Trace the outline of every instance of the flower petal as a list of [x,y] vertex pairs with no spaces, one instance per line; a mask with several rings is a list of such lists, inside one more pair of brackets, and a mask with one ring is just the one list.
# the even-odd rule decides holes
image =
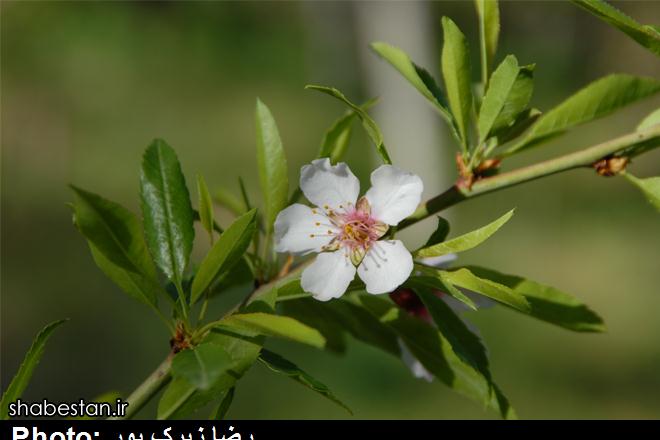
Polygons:
[[434,378],[433,374],[428,371],[421,363],[412,353],[401,339],[398,340],[401,352],[401,356],[402,360],[408,367],[412,373],[414,377],[425,380],[428,382],[432,382]]
[[317,206],[325,208],[326,205],[335,210],[341,209],[340,206],[344,207],[349,204],[355,204],[359,193],[360,186],[358,180],[347,165],[343,162],[336,165],[332,166],[328,158],[314,160],[310,164],[303,166],[301,170],[300,185],[301,189],[308,200]]
[[313,263],[303,271],[301,279],[301,287],[307,292],[312,293],[315,299],[325,301],[342,296],[355,276],[356,268],[350,261],[343,250],[339,250],[334,252],[325,252],[318,255]]
[[397,240],[383,240],[374,242],[359,266],[357,271],[359,276],[365,283],[367,292],[373,294],[379,294],[391,292],[404,282],[410,275],[413,269],[413,261],[412,256],[401,241]]
[[427,266],[443,269],[448,268],[451,264],[453,262],[457,259],[457,254],[451,253],[443,255],[440,256],[423,258],[416,260],[417,262]]
[[373,217],[390,225],[395,225],[413,213],[421,201],[421,196],[423,189],[423,184],[420,177],[391,165],[382,165],[371,174],[371,180],[372,186],[364,196],[369,200]]
[[335,228],[327,217],[318,211],[301,204],[294,204],[281,211],[278,215],[274,224],[275,238],[275,248],[276,252],[287,252],[299,254],[306,254],[312,252],[321,252],[323,246],[327,246],[334,237]]

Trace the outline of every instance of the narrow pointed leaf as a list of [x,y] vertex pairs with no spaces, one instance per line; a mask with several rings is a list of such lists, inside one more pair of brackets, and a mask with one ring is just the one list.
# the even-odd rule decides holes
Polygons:
[[576,4],[607,23],[623,32],[644,47],[648,49],[656,55],[660,56],[660,30],[651,25],[642,25],[610,4],[602,0],[571,0]]
[[162,140],[157,139],[146,149],[143,158],[140,183],[143,219],[147,245],[156,264],[174,284],[180,284],[192,250],[194,235],[193,223],[194,215],[187,186],[175,150]]
[[534,281],[517,276],[504,274],[493,270],[474,266],[470,266],[466,268],[479,277],[494,281],[511,289],[515,292],[525,297],[530,306],[528,314],[533,317],[570,330],[580,332],[604,332],[605,328],[602,318],[574,297],[553,287],[543,285]]
[[448,221],[442,217],[437,216],[438,224],[435,231],[431,235],[424,246],[425,248],[431,246],[435,245],[444,241],[449,233],[450,225]]
[[134,299],[155,308],[157,304],[157,295],[162,289],[157,280],[149,276],[139,273],[129,271],[115,264],[111,261],[90,241],[88,242],[93,259],[102,272],[127,294]]
[[472,332],[461,318],[456,315],[444,301],[426,289],[419,289],[417,293],[429,312],[438,329],[451,345],[453,351],[460,359],[482,374],[487,380],[491,379],[486,349],[479,337]]
[[607,115],[629,104],[660,91],[660,80],[623,74],[613,74],[593,82],[551,110],[541,116],[522,141],[514,145],[505,152],[511,154],[528,148],[558,135],[575,126]]
[[660,108],[658,108],[643,119],[637,127],[637,131],[641,131],[656,125],[660,124]]
[[155,306],[157,302],[157,291],[159,290],[155,267],[147,249],[142,229],[138,219],[135,215],[120,205],[90,192],[71,186],[77,198],[73,204],[75,225],[88,241],[94,260],[101,270],[124,291],[134,298],[150,306]]
[[[157,414],[159,419],[173,419],[189,417],[198,410],[224,397],[226,391],[235,386],[236,382],[247,372],[256,361],[264,341],[264,337],[246,338],[219,332],[212,330],[201,343],[210,343],[221,346],[230,356],[232,360],[232,368],[220,376],[211,387],[206,390],[199,390],[183,378],[174,378],[163,393],[158,404]],[[276,289],[262,292],[251,304],[261,304],[265,308],[274,307],[276,294]]]
[[301,323],[298,321],[289,317],[257,312],[258,313],[245,313],[232,315],[218,322],[216,327],[223,328],[249,336],[261,335],[282,338],[309,345],[319,348],[324,348],[326,341],[319,331]]
[[234,387],[222,392],[222,398],[220,402],[214,410],[209,418],[211,420],[221,420],[225,419],[226,414],[232,404],[235,392],[235,387]]
[[489,82],[488,87],[480,108],[478,121],[479,143],[485,142],[496,120],[500,114],[512,91],[520,70],[516,57],[512,55],[508,55],[502,62],[494,72]]
[[410,316],[404,311],[385,299],[370,294],[358,297],[365,308],[382,322],[396,332],[406,346],[428,371],[447,386],[457,392],[486,405],[493,410],[498,411],[503,418],[515,418],[515,412],[499,388],[475,369],[461,360],[454,352],[448,340],[436,329],[422,320]]
[[415,258],[425,258],[438,256],[465,251],[475,247],[483,242],[491,236],[512,217],[514,210],[511,210],[501,217],[485,226],[447,241],[419,249],[413,254]]
[[391,65],[434,106],[434,108],[453,125],[452,117],[449,111],[447,102],[441,91],[429,73],[414,63],[404,51],[394,46],[381,42],[374,42],[370,46],[377,54]]
[[198,389],[207,390],[220,376],[220,375],[231,368],[232,364],[231,358],[221,346],[211,343],[203,343],[192,348],[184,350],[176,354],[172,362],[171,370],[173,377],[182,377]]
[[485,87],[488,82],[488,76],[492,67],[496,53],[498,44],[500,29],[500,22],[498,0],[475,0],[475,4],[479,20],[481,51],[482,73],[482,81]]
[[375,121],[370,117],[366,111],[349,100],[345,95],[335,88],[315,85],[308,85],[304,88],[308,89],[315,90],[333,97],[341,101],[351,108],[357,115],[360,119],[365,130],[375,146],[384,163],[388,164],[392,163],[388,152],[384,144],[382,133]]
[[67,320],[60,320],[52,323],[43,328],[36,336],[19,369],[2,396],[0,403],[0,420],[8,420],[8,407],[11,402],[14,402],[22,396],[30,381],[34,371],[40,360],[45,350],[45,346],[53,331]]
[[649,202],[660,212],[660,176],[641,179],[636,177],[631,174],[626,172],[624,175],[633,185],[640,189]]
[[205,181],[202,175],[198,173],[197,178],[197,185],[199,209],[199,215],[201,223],[204,228],[208,233],[212,241],[213,237],[214,217],[212,201]]
[[444,271],[443,276],[445,280],[453,285],[485,296],[514,308],[525,313],[530,313],[531,307],[525,296],[504,285],[488,279],[478,277],[465,267],[454,271]]
[[404,285],[415,289],[433,289],[449,295],[461,302],[473,310],[477,310],[477,307],[473,301],[450,283],[443,277],[444,271],[437,269],[426,267],[420,268],[420,270],[423,276],[415,276],[408,279]]
[[191,303],[195,303],[216,278],[221,276],[232,268],[242,257],[249,246],[256,229],[256,210],[255,208],[237,219],[223,232],[208,253],[200,265],[192,284],[191,293]]
[[320,158],[329,157],[332,164],[336,164],[345,152],[351,137],[353,122],[357,116],[355,112],[352,111],[335,121],[325,134],[323,138],[318,156]]
[[449,106],[453,115],[459,134],[464,146],[467,147],[468,141],[468,134],[473,106],[470,61],[466,37],[452,20],[447,17],[442,17],[442,23],[444,39],[441,62],[442,70]]
[[[281,306],[283,315],[297,320],[302,323],[319,331],[326,340],[325,349],[338,353],[344,353],[346,350],[346,344],[345,329],[341,324],[332,311],[325,304],[310,298],[299,298],[301,299],[283,301]],[[278,289],[278,301],[281,297],[283,288]]]
[[260,354],[259,360],[271,370],[277,373],[285,375],[295,381],[328,399],[346,410],[349,414],[353,414],[349,407],[347,406],[330,391],[328,387],[302,370],[296,365],[276,353],[263,349]]
[[286,157],[276,123],[268,107],[257,99],[256,115],[257,158],[261,188],[264,195],[266,231],[271,233],[277,214],[287,206],[289,186]]

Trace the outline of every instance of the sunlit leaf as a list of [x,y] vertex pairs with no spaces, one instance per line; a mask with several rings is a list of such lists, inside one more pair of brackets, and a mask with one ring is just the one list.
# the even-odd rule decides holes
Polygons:
[[634,185],[640,189],[649,202],[660,212],[660,176],[656,177],[651,177],[642,179],[638,178],[627,172],[623,175]]
[[452,20],[447,17],[443,17],[442,22],[444,41],[442,52],[441,66],[449,105],[455,121],[463,145],[467,148],[468,142],[468,134],[473,106],[470,61],[466,37]]
[[38,333],[33,342],[16,374],[5,391],[0,402],[0,420],[8,420],[8,408],[9,404],[21,398],[30,381],[34,371],[40,360],[44,352],[45,346],[53,331],[67,320],[66,319],[53,322],[45,327]]
[[258,335],[276,337],[286,339],[324,349],[326,341],[319,331],[289,317],[265,313],[260,313],[247,313],[235,314],[223,319],[217,323],[216,327],[225,329],[250,337]]
[[390,64],[416,89],[420,92],[449,123],[453,125],[453,119],[448,109],[448,105],[446,99],[430,74],[414,63],[404,51],[394,46],[381,42],[375,42],[370,45],[376,53]]
[[443,277],[448,282],[455,286],[460,287],[485,296],[502,303],[510,306],[525,313],[530,313],[531,307],[525,296],[507,286],[488,279],[478,277],[465,267],[454,271],[444,271]]
[[326,157],[330,158],[331,163],[335,165],[345,152],[351,137],[353,122],[357,116],[355,112],[351,111],[335,121],[325,134],[323,138],[318,156],[321,158]]
[[330,400],[346,410],[349,414],[353,414],[349,407],[337,398],[333,394],[328,387],[302,370],[296,365],[276,353],[263,349],[260,354],[259,360],[271,370],[277,373],[285,375],[304,386]]
[[644,118],[637,127],[637,131],[641,131],[656,125],[660,124],[660,108],[658,108]]
[[477,307],[471,299],[444,278],[445,271],[433,268],[422,266],[418,266],[421,272],[425,276],[414,276],[409,278],[404,285],[413,289],[424,288],[430,288],[447,294],[461,302],[473,310],[477,310]]
[[[293,318],[306,325],[319,331],[326,341],[325,348],[336,353],[344,353],[346,350],[346,345],[345,330],[333,311],[326,304],[310,298],[299,298],[299,299],[283,301],[281,305],[283,315]],[[281,295],[285,287],[279,289],[278,294]],[[282,296],[278,296],[278,299],[287,297],[286,293]],[[296,281],[299,286],[299,280]]]
[[415,258],[425,258],[438,256],[465,251],[475,247],[483,242],[491,236],[512,217],[514,210],[511,210],[501,217],[487,225],[473,231],[443,242],[417,250],[413,254]]
[[602,318],[574,297],[553,287],[543,285],[534,281],[517,276],[503,274],[493,270],[474,266],[467,266],[469,270],[477,276],[493,281],[508,287],[525,298],[531,307],[526,313],[533,317],[570,330],[581,332],[603,332],[605,328]]
[[488,76],[496,54],[500,30],[500,22],[498,0],[475,0],[475,4],[479,21],[482,70],[482,81],[485,86],[488,81]]
[[572,0],[573,2],[607,23],[619,29],[637,42],[660,57],[660,30],[651,25],[642,25],[613,6],[602,0]]
[[286,158],[281,139],[274,119],[268,107],[257,99],[256,113],[257,159],[261,188],[264,195],[266,232],[272,231],[277,214],[286,207],[288,200],[289,183]]
[[613,74],[593,82],[573,95],[551,110],[542,115],[527,134],[523,140],[515,144],[507,150],[505,154],[511,154],[528,148],[562,133],[572,127],[607,115],[629,104],[660,91],[660,80],[623,74]]
[[490,79],[487,90],[484,96],[479,113],[478,123],[479,143],[485,142],[496,120],[502,111],[512,91],[520,70],[516,57],[512,55],[508,55],[493,73]]
[[194,235],[193,221],[194,217],[189,194],[181,167],[173,149],[162,140],[156,138],[146,150],[143,157],[140,182],[143,219],[147,245],[156,264],[170,280],[177,284],[181,283],[192,250]]

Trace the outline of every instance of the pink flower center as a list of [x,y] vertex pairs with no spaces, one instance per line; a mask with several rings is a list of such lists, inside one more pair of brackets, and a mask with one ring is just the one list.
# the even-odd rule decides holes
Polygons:
[[370,247],[371,243],[377,240],[382,234],[382,230],[375,226],[380,223],[368,214],[353,208],[345,213],[337,216],[337,225],[340,229],[337,237],[343,246],[353,249],[360,247],[366,250]]

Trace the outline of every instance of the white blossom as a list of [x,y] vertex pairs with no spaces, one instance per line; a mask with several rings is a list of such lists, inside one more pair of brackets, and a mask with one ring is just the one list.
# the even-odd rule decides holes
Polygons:
[[303,289],[319,300],[325,301],[342,296],[357,273],[365,284],[367,293],[381,294],[393,291],[409,277],[413,269],[413,257],[400,240],[383,239],[390,226],[395,226],[402,220],[413,213],[420,202],[424,184],[419,177],[391,165],[382,165],[371,174],[371,187],[364,196],[358,199],[360,187],[358,180],[345,163],[332,166],[328,158],[315,160],[301,169],[300,189],[315,208],[299,204],[292,205],[280,212],[275,222],[275,251],[296,254],[320,253],[303,272],[301,282]]

